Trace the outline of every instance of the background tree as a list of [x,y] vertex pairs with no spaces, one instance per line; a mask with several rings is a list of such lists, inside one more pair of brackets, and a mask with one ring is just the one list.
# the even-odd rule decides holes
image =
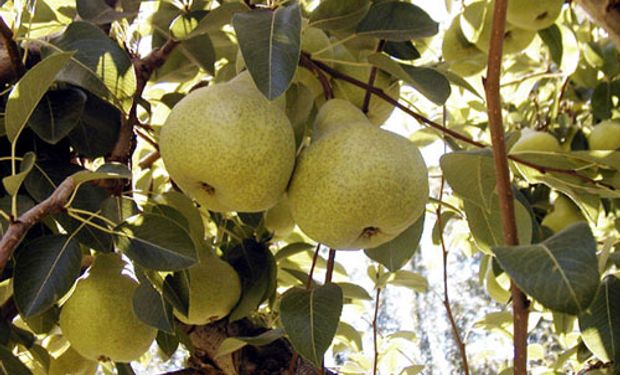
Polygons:
[[[448,370],[434,354],[428,333],[442,322],[450,331],[450,360],[456,373],[619,373],[620,282],[618,278],[618,148],[620,144],[620,65],[617,48],[620,11],[616,1],[578,1],[579,6],[558,0],[446,2],[451,18],[440,26],[417,2],[356,0],[260,1],[15,0],[2,2],[0,73],[4,117],[0,132],[0,227],[0,372],[10,374],[54,374],[131,373],[159,357],[173,372],[190,374],[301,373],[415,373]],[[418,246],[432,242],[440,249],[441,290],[431,290]],[[483,360],[471,354],[476,340],[493,349],[499,335],[510,341],[512,361]],[[389,303],[397,286],[408,288],[408,298],[397,302],[415,307],[415,330],[398,324],[404,314]],[[393,127],[400,118],[409,140],[376,127]],[[422,312],[435,298],[431,292],[439,292],[442,311]],[[353,181],[345,191],[358,198],[345,204],[338,186]],[[353,313],[367,319],[366,330],[351,322]],[[383,207],[375,217],[368,217],[366,207]],[[368,265],[366,276],[352,269]],[[338,180],[324,182],[335,169]],[[351,248],[367,248],[357,252],[337,251]]]

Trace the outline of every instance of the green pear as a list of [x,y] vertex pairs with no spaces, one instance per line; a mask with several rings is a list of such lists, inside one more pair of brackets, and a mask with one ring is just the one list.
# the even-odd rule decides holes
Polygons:
[[487,60],[486,55],[482,52],[473,44],[468,41],[462,32],[459,17],[455,17],[451,25],[444,35],[442,46],[442,54],[444,59],[448,64],[451,70],[463,76],[470,76],[483,71],[486,66]]
[[547,227],[556,233],[572,224],[586,220],[576,204],[569,198],[563,195],[559,195],[555,201],[553,206],[553,210],[543,218],[541,225]]
[[588,142],[591,150],[615,150],[620,148],[620,119],[613,119],[604,121],[594,126],[588,138]]
[[328,101],[323,105],[315,118],[312,135],[313,140],[315,140],[332,130],[347,126],[355,126],[357,122],[368,122],[368,118],[354,105],[350,102],[343,99],[335,98]]
[[[475,44],[483,52],[488,53],[490,43],[492,23],[493,9],[492,3],[487,3],[483,1],[479,1],[467,5],[460,17],[461,26],[463,33],[469,41]],[[536,35],[535,31],[521,29],[517,27],[507,24],[505,29],[503,45],[503,54],[512,54],[521,52],[530,45]]]
[[292,232],[295,226],[295,223],[292,217],[290,206],[287,196],[285,194],[281,201],[273,207],[264,213],[264,226],[268,231],[276,236],[281,238],[285,237]]
[[189,268],[189,309],[187,317],[175,309],[174,314],[179,320],[186,324],[195,325],[202,325],[219,320],[228,315],[239,300],[241,295],[241,283],[238,275],[234,268],[216,256],[211,254],[202,256],[199,263]]
[[[302,51],[310,53],[313,57],[326,58],[330,59],[333,58],[333,50],[330,46],[331,43],[329,38],[323,30],[313,27],[305,27],[302,32],[301,41],[301,47]],[[315,98],[323,94],[323,87],[320,81],[316,75],[308,69],[304,67],[298,67],[294,76],[293,82],[302,84],[308,88]]]
[[48,375],[95,375],[98,366],[98,362],[84,358],[72,348],[70,346],[64,353],[57,358],[52,358],[50,362],[50,366],[48,371]]
[[175,105],[161,130],[159,145],[162,158],[170,177],[182,190],[207,209],[218,212],[236,211],[243,212],[259,212],[270,208],[276,204],[286,188],[294,166],[296,149],[293,130],[290,122],[279,103],[268,101],[255,86],[247,71],[229,82],[216,84],[195,90]]
[[426,165],[417,147],[406,138],[374,126],[368,121],[359,121],[352,125],[344,125],[327,133],[319,138],[303,151],[300,157],[288,191],[288,196],[293,218],[302,231],[311,238],[334,249],[349,249],[372,248],[389,241],[399,235],[423,214],[429,191]]
[[557,139],[552,135],[546,132],[540,131],[534,131],[527,129],[522,132],[521,136],[510,150],[510,154],[521,152],[539,151],[546,152],[562,152],[562,149]]
[[560,14],[564,0],[508,0],[507,17],[507,21],[511,24],[517,27],[528,30],[537,31],[548,27],[553,24]]
[[64,304],[61,311],[59,324],[63,334],[75,351],[85,358],[95,361],[100,360],[111,360],[117,362],[129,362],[137,359],[148,350],[157,334],[157,330],[144,324],[134,313],[133,304],[133,295],[139,283],[124,271],[125,263],[118,253],[110,253],[97,255],[91,268],[86,276],[78,281],[74,291]]

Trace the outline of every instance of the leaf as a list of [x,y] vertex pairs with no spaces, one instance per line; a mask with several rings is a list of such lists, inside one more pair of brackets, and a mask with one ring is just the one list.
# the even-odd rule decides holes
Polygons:
[[246,316],[257,309],[260,304],[271,296],[275,289],[276,273],[277,269],[274,258],[270,251],[264,244],[256,242],[252,239],[245,239],[242,244],[236,246],[224,253],[224,258],[238,273],[242,283],[242,295],[237,305],[230,314],[229,321],[236,321]]
[[48,91],[38,105],[27,123],[33,131],[42,139],[46,142],[51,144],[55,144],[68,135],[71,130],[77,125],[82,115],[87,98],[86,94],[81,90],[74,88],[67,89]]
[[386,53],[401,60],[413,60],[421,57],[420,53],[416,48],[411,41],[399,42],[395,42],[389,41],[385,43],[384,50]]
[[402,233],[390,241],[376,248],[364,250],[365,254],[370,258],[386,267],[389,271],[394,272],[402,268],[414,255],[418,247],[424,227],[425,215],[422,215],[418,220]]
[[32,373],[18,358],[14,356],[11,350],[0,344],[0,367],[4,374],[17,375],[32,375]]
[[171,334],[174,333],[174,322],[172,310],[172,306],[166,302],[163,296],[157,292],[147,280],[140,283],[133,296],[133,308],[134,312],[139,319],[146,324],[157,329]]
[[300,253],[314,249],[317,246],[302,242],[298,242],[289,244],[276,252],[275,256],[275,260],[278,261],[282,260]]
[[4,187],[7,193],[12,196],[15,196],[18,192],[22,184],[34,166],[36,158],[36,154],[33,152],[29,152],[24,155],[20,164],[20,171],[14,175],[8,176],[3,178],[2,181]]
[[125,165],[117,163],[102,164],[96,171],[83,170],[71,175],[76,185],[79,185],[89,181],[109,179],[131,179],[131,171]]
[[579,316],[579,325],[582,339],[590,351],[600,360],[606,362],[613,361],[615,364],[620,363],[620,279],[616,276],[612,275],[608,275],[603,281],[598,293],[587,312]]
[[241,2],[227,2],[212,10],[200,20],[194,29],[189,35],[188,37],[192,37],[220,30],[224,26],[231,23],[233,15],[239,13],[248,11],[249,9],[245,3]]
[[368,62],[397,77],[414,88],[430,100],[439,105],[444,104],[451,92],[450,82],[437,70],[431,68],[419,67],[404,64],[400,64],[384,54],[380,53],[376,53],[368,57]]
[[452,84],[456,86],[460,87],[470,92],[479,98],[483,99],[481,94],[465,79],[460,76],[449,70],[443,69],[438,69],[448,80]]
[[382,2],[374,2],[365,17],[359,24],[356,30],[356,34],[364,36],[370,36],[391,41],[404,41],[432,36],[438,33],[438,24],[422,9],[412,4],[398,1],[386,1]]
[[235,14],[233,18],[233,25],[239,41],[240,49],[247,67],[254,81],[259,89],[270,101],[282,95],[289,86],[295,74],[300,54],[301,20],[301,12],[298,2],[289,5],[280,7],[274,11],[259,8],[249,12]]
[[594,89],[591,99],[592,112],[597,119],[602,120],[611,118],[611,110],[613,107],[611,85],[607,82],[600,82]]
[[343,282],[336,283],[341,289],[343,293],[343,297],[346,299],[359,300],[372,300],[372,298],[369,294],[364,288],[359,285],[351,283]]
[[136,375],[133,369],[130,364],[131,363],[122,363],[116,362],[115,365],[117,372],[118,375]]
[[544,306],[554,311],[576,315],[580,313],[584,313],[594,298],[599,285],[598,261],[596,255],[596,242],[589,227],[586,223],[578,223],[570,226],[539,244],[525,246],[503,247],[499,246],[491,248],[503,269],[507,272],[520,288],[540,302]]
[[136,87],[136,78],[134,69],[130,58],[124,50],[98,27],[87,22],[75,21],[68,26],[64,33],[50,40],[52,44],[64,51],[76,51],[69,64],[59,75],[58,79],[81,87],[108,101],[125,113],[129,113]]
[[215,74],[214,64],[216,60],[216,53],[210,37],[205,34],[183,40],[177,47],[177,48],[185,57],[188,60],[193,64],[211,74]]
[[175,271],[185,269],[196,263],[198,259],[195,247],[187,228],[182,227],[175,221],[165,216],[153,214],[139,214],[129,218],[116,229],[117,233],[116,238],[117,247],[121,250],[131,259],[138,264],[149,269],[164,271]]
[[163,353],[166,359],[171,357],[177,349],[179,345],[179,341],[175,335],[168,334],[162,331],[158,331],[156,341],[160,349]]
[[325,0],[320,2],[316,9],[311,13],[309,21],[309,26],[317,27],[325,30],[334,31],[353,28],[361,21],[368,11],[370,4],[370,0]]
[[291,288],[282,297],[280,307],[280,318],[287,334],[296,351],[316,366],[321,368],[324,354],[331,344],[336,332],[342,311],[343,301],[343,295],[341,290],[336,284],[328,283],[322,286],[309,290],[298,288]]
[[137,14],[134,12],[118,12],[107,4],[105,0],[76,0],[76,8],[77,12],[82,19],[86,20],[98,25],[110,23]]
[[406,287],[414,290],[418,292],[426,292],[428,288],[428,283],[426,279],[421,275],[417,273],[409,271],[403,270],[399,270],[388,276],[387,283],[398,286]]
[[116,108],[94,95],[87,93],[87,100],[81,117],[79,122],[68,135],[72,146],[82,155],[91,158],[105,155],[112,150],[117,140],[120,127],[121,113]]
[[268,330],[256,336],[250,337],[229,337],[222,341],[217,350],[215,358],[230,354],[242,348],[247,345],[260,346],[268,345],[280,338],[284,335],[284,331],[281,329],[274,329],[272,330]]
[[45,58],[39,63],[27,71],[23,77],[15,84],[9,95],[6,105],[4,121],[5,129],[8,138],[10,142],[14,143],[26,125],[28,120],[43,96],[52,84],[60,71],[67,63],[74,53],[58,53]]
[[487,149],[481,150],[461,152],[456,152],[443,155],[440,160],[440,165],[447,182],[457,195],[481,207],[486,211],[491,211],[491,204],[492,194],[495,190],[496,183],[494,166],[491,152]]
[[79,244],[72,236],[64,235],[52,235],[39,237],[27,243],[26,247],[21,249],[16,258],[14,285],[15,303],[21,315],[25,317],[30,317],[41,313],[49,309],[63,296],[68,292],[79,275],[82,255]]
[[554,24],[546,28],[538,31],[538,34],[546,45],[549,48],[552,60],[558,65],[561,65],[563,51],[562,34],[558,26]]

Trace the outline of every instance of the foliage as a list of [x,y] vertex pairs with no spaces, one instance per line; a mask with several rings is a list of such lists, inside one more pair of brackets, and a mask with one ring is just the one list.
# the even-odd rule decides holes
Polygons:
[[[576,373],[584,368],[619,373],[620,281],[620,151],[588,143],[589,135],[597,133],[597,145],[617,144],[620,116],[620,61],[617,49],[600,26],[589,22],[575,4],[557,5],[558,18],[541,29],[532,24],[527,31],[508,23],[501,75],[502,112],[508,150],[535,130],[558,141],[559,149],[532,142],[508,152],[515,216],[506,219],[497,185],[482,77],[486,74],[491,4],[447,0],[450,18],[440,25],[421,1],[319,0],[238,1],[234,0],[51,0],[25,1],[1,1],[0,15],[8,27],[0,30],[6,48],[0,49],[1,110],[0,137],[0,374],[44,374],[78,356],[58,326],[59,317],[78,280],[86,280],[93,259],[103,253],[120,252],[136,285],[130,309],[149,330],[157,329],[158,356],[165,360],[191,353],[184,365],[218,366],[227,373],[234,373],[263,354],[277,361],[275,372],[302,366],[331,368],[342,374],[375,373],[417,374],[430,365],[401,351],[401,345],[420,345],[416,332],[401,330],[380,335],[381,292],[401,286],[418,295],[432,294],[425,269],[416,263],[419,246],[441,245],[445,280],[460,270],[445,270],[448,255],[468,258],[462,264],[479,264],[479,285],[489,302],[473,329],[492,335],[513,336],[511,315],[500,307],[509,302],[509,279],[529,296],[532,317],[529,350],[532,373]],[[336,249],[327,249],[298,229],[269,232],[264,212],[215,212],[196,202],[171,179],[159,155],[159,133],[173,107],[192,91],[230,81],[246,68],[258,92],[274,104],[265,111],[284,111],[293,131],[298,156],[319,137],[315,120],[325,102],[335,96],[358,106],[349,114],[336,113],[330,121],[358,123],[362,111],[372,120],[393,115],[385,129],[403,119],[410,143],[420,148],[429,167],[430,197],[413,197],[427,203],[425,212],[378,246],[354,253],[360,264],[368,264],[368,275],[355,274]],[[190,286],[199,262],[215,254],[239,275],[238,280],[213,292],[226,302],[224,319],[193,328],[175,318],[191,311]],[[448,317],[438,312],[432,319],[449,319],[462,354],[454,362],[472,371],[484,368],[466,353],[468,327],[453,315],[446,285],[444,304]],[[577,224],[550,228],[544,221],[562,199],[576,208]],[[103,372],[133,373],[131,365],[98,358]],[[504,246],[505,220],[515,221],[520,246]],[[372,332],[354,325],[350,312],[371,321]],[[373,174],[349,160],[360,182]],[[527,21],[529,15],[522,6],[507,17]],[[511,372],[511,363],[495,364],[494,373]],[[75,366],[93,372],[92,357]],[[610,130],[603,136],[594,129],[603,121]],[[139,362],[146,364],[152,358],[146,353]],[[234,354],[240,363],[230,368]]]

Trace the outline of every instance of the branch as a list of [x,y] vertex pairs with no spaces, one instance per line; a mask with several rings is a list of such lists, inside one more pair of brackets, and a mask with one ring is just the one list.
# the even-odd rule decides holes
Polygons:
[[[500,83],[503,41],[505,30],[507,6],[507,0],[496,0],[494,3],[490,47],[489,51],[487,76],[484,82],[485,89],[495,168],[497,188],[501,213],[505,246],[518,246],[518,240],[513,196],[504,135],[504,129],[501,108]],[[511,283],[513,304],[514,344],[514,375],[527,375],[527,337],[528,301],[525,295],[515,284]]]
[[10,224],[6,232],[0,240],[0,275],[12,255],[15,249],[22,241],[29,229],[48,215],[63,211],[66,203],[77,186],[71,177],[67,177],[54,191],[48,198],[31,208]]
[[[371,97],[371,92],[367,89],[365,94],[363,103],[362,107],[362,111],[366,114],[368,113]],[[377,66],[373,66],[371,69],[368,82],[368,86],[374,86],[375,78],[376,80],[377,70],[378,70]],[[385,45],[385,40],[380,40],[376,49],[376,52],[382,52]]]
[[156,69],[162,66],[179,42],[169,38],[162,46],[154,50],[147,56],[141,59],[136,59],[133,63],[137,81],[133,102],[127,118],[122,123],[117,141],[108,160],[126,164],[129,159],[133,145],[133,128],[138,122],[137,110],[139,99],[141,98],[147,83]]
[[585,11],[592,20],[604,28],[615,43],[617,48],[620,49],[620,2],[617,0],[576,0],[575,2]]
[[333,89],[330,82],[328,77],[326,77],[322,70],[317,66],[316,62],[312,60],[308,54],[302,53],[300,56],[300,60],[299,62],[300,66],[307,68],[315,74],[316,74],[322,86],[325,98],[327,100],[334,98]]
[[11,29],[7,25],[2,17],[0,17],[0,37],[7,51],[11,64],[14,75],[14,78],[19,79],[24,74],[26,70],[22,62],[17,44],[13,38],[13,33]]
[[[373,336],[373,349],[374,353],[373,362],[373,375],[376,375],[378,370],[378,361],[379,357],[378,348],[378,332],[377,323],[380,304],[380,298],[381,288],[377,287],[376,291],[375,308],[372,322]],[[377,279],[380,277],[377,273]]]

